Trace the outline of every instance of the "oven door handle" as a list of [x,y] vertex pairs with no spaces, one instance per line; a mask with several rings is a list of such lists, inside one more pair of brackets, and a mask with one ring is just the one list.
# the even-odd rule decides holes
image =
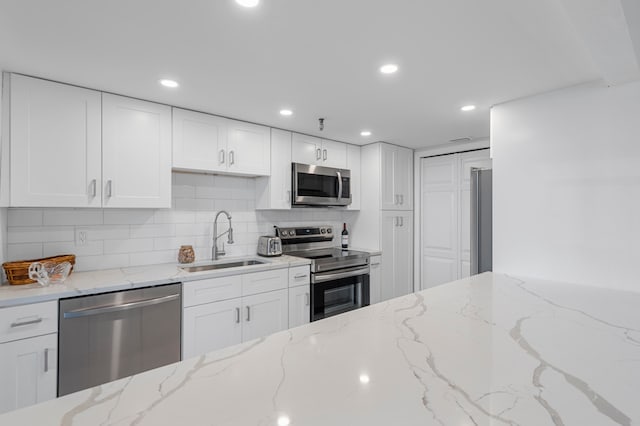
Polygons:
[[364,267],[360,267],[348,270],[335,273],[312,274],[312,284],[323,283],[329,281],[345,278],[361,275],[369,274],[370,270],[369,266]]

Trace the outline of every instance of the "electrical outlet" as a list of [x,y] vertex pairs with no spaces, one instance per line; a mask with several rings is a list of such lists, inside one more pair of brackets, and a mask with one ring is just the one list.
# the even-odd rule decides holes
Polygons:
[[83,246],[87,245],[88,241],[88,231],[85,229],[76,229],[75,234],[75,245],[78,246]]

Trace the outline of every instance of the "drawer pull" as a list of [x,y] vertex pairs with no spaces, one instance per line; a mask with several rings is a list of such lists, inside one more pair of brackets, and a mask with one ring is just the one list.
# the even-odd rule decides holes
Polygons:
[[13,328],[40,323],[43,321],[43,318],[39,317],[34,319],[29,320],[25,320],[21,321],[19,320],[13,323],[12,323],[10,327]]
[[298,274],[293,277],[296,279],[308,277],[308,274],[304,273],[306,274]]

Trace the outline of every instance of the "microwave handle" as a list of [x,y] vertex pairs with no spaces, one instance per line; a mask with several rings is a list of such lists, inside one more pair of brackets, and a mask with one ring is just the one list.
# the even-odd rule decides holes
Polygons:
[[343,187],[341,173],[340,171],[336,171],[338,182],[338,198],[337,196],[338,201],[340,201],[342,197],[342,193]]

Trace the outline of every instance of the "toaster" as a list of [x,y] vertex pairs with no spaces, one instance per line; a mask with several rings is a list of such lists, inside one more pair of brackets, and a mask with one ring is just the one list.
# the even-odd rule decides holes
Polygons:
[[275,236],[260,236],[258,241],[257,254],[261,256],[269,257],[278,256],[282,255],[282,243],[280,238]]

